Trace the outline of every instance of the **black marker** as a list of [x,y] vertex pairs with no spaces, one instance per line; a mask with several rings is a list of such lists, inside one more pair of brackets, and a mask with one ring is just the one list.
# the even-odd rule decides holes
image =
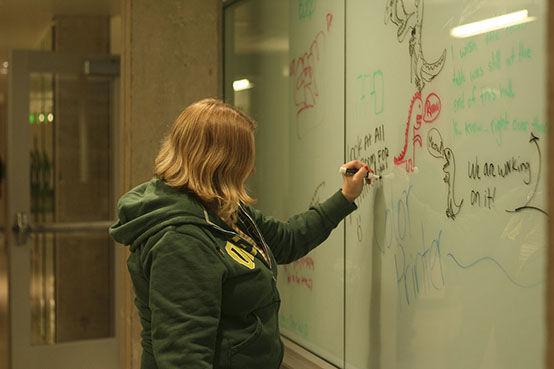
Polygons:
[[[357,173],[359,169],[353,168],[340,167],[339,169],[339,173],[349,176],[352,176]],[[372,179],[381,179],[382,177],[381,175],[377,175],[373,173],[367,172],[365,178],[367,179],[371,178]]]

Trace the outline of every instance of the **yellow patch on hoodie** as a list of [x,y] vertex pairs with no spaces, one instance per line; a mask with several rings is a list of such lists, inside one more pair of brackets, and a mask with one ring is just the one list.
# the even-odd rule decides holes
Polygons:
[[227,241],[225,248],[227,252],[234,260],[240,264],[245,266],[250,269],[255,269],[254,256],[243,249]]

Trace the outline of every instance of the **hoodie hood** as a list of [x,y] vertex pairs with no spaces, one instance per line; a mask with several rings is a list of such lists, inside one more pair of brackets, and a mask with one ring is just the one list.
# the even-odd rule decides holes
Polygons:
[[226,232],[222,221],[212,215],[211,219],[209,214],[192,193],[184,189],[179,189],[168,186],[164,181],[156,177],[134,188],[120,198],[117,205],[118,221],[110,227],[109,232],[112,238],[121,244],[130,246],[131,251],[135,250],[148,238],[169,226],[176,226],[186,224],[193,224],[201,226],[216,227],[221,231]]

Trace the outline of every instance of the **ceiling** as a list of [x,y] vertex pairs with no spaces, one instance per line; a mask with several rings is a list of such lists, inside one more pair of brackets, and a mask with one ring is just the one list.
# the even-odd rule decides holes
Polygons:
[[120,0],[0,0],[0,64],[8,58],[9,50],[17,48],[22,49],[37,48],[42,37],[46,31],[52,18],[56,15],[120,15]]

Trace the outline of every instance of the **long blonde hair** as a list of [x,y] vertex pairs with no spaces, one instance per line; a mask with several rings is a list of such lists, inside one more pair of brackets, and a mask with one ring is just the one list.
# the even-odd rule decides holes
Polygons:
[[176,119],[164,140],[155,161],[154,173],[172,187],[180,188],[184,187],[195,193],[207,206],[212,207],[227,224],[234,224],[239,203],[248,204],[253,203],[254,199],[248,195],[244,184],[254,168],[255,158],[254,132],[256,125],[254,121],[234,107],[219,100],[210,98],[201,100],[188,106]]

